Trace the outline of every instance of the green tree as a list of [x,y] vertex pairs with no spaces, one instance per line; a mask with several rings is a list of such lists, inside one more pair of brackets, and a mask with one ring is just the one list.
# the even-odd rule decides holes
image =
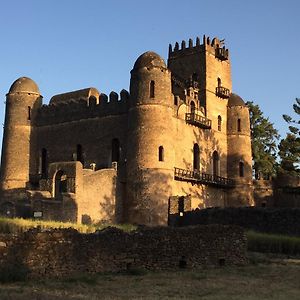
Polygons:
[[279,172],[283,172],[293,174],[300,174],[300,170],[299,166],[300,162],[300,118],[299,120],[300,112],[300,98],[296,98],[296,100],[293,106],[293,110],[296,117],[295,119],[289,115],[283,115],[284,120],[289,124],[289,131],[284,139],[282,139],[279,145],[279,155],[281,159]]
[[264,117],[263,113],[257,104],[256,106],[252,101],[249,101],[245,104],[248,106],[250,115],[250,126],[251,130],[252,150],[253,172],[256,179],[263,178],[268,178],[276,173],[277,142],[280,136],[278,132],[268,118]]

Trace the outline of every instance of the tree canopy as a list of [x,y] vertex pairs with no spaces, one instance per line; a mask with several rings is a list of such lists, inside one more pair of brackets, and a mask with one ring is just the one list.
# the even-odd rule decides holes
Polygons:
[[276,142],[280,137],[278,132],[268,118],[264,117],[263,113],[257,104],[256,106],[252,101],[249,101],[245,104],[248,106],[250,114],[251,140],[252,138],[252,150],[253,172],[256,179],[263,178],[268,178],[276,173],[276,166],[277,144]]
[[279,171],[285,173],[296,174],[300,175],[300,127],[300,98],[296,98],[295,102],[293,105],[293,110],[296,117],[294,118],[289,115],[284,114],[283,117],[285,121],[289,124],[289,131],[284,139],[282,139],[279,145],[279,155],[281,159]]

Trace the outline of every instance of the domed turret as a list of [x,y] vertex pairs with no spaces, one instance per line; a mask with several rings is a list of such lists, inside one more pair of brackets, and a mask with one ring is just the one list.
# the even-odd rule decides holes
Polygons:
[[246,106],[245,102],[243,100],[239,95],[232,93],[231,93],[229,98],[228,101],[228,105],[229,107],[240,106]]
[[242,98],[236,94],[231,93],[231,94],[228,100],[227,119],[228,147],[228,177],[235,179],[236,187],[231,190],[231,195],[229,198],[231,202],[230,205],[236,206],[245,205],[253,205],[252,176],[252,165],[251,142],[249,110]]
[[148,51],[139,56],[134,65],[134,69],[147,68],[154,67],[167,68],[165,63],[163,59],[156,53],[151,51]]
[[38,87],[36,83],[31,79],[27,77],[20,77],[12,84],[9,90],[9,92],[10,94],[15,93],[31,93],[40,94],[39,88]]
[[0,186],[2,198],[7,197],[4,195],[11,195],[15,199],[23,199],[25,196],[25,189],[26,185],[29,181],[29,175],[35,168],[35,161],[32,157],[31,153],[34,147],[33,139],[34,133],[34,123],[37,111],[42,104],[42,97],[36,83],[31,79],[27,77],[21,77],[12,84],[6,97],[6,106],[2,153],[1,162],[1,179]]
[[175,155],[172,145],[173,129],[172,115],[173,117],[173,99],[171,89],[171,73],[166,67],[164,60],[157,54],[153,52],[146,52],[137,59],[131,72],[130,91],[130,99],[131,105],[129,109],[128,124],[128,140],[127,140],[129,152],[127,156],[127,202],[125,214],[128,222],[144,224],[167,224],[168,208],[168,200],[171,195],[171,186],[170,181],[173,177]]

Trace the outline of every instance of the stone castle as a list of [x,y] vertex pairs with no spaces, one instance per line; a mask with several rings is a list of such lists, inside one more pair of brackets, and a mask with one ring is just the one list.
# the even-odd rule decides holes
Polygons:
[[122,90],[119,95],[113,91],[107,96],[93,87],[53,96],[48,105],[42,103],[42,97],[36,82],[26,77],[21,77],[12,84],[6,97],[6,107],[1,166],[0,199],[0,209],[5,215],[33,216],[46,219],[81,222],[125,222],[152,225],[168,223],[168,215],[176,213],[182,216],[186,211],[198,208],[253,205],[253,193],[249,112],[243,100],[232,92],[231,72],[229,51],[218,38],[211,39],[204,36],[202,43],[199,38],[170,46],[167,65],[159,55],[153,52],[146,52],[137,59],[131,71],[130,91]]

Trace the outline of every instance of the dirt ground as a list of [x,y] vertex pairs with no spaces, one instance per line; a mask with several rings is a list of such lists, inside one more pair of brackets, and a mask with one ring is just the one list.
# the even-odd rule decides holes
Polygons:
[[58,280],[42,280],[0,284],[0,300],[12,299],[16,300],[21,299],[40,300],[55,299],[177,299],[249,299],[282,299],[287,300],[300,299],[300,259],[267,259],[259,257],[252,257],[250,265],[242,267],[226,267],[212,269],[192,270],[187,269],[164,272],[148,272],[141,270],[135,270],[122,274],[106,274],[86,275]]

